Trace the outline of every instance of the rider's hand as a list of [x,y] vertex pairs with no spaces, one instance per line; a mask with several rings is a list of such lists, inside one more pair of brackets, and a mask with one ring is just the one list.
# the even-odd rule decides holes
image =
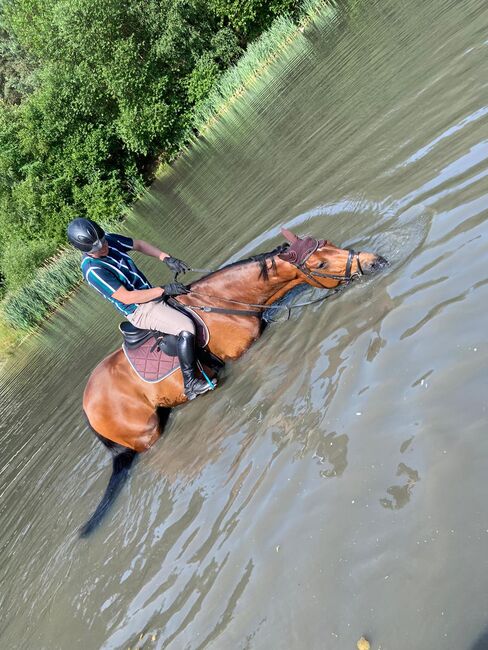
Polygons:
[[163,292],[163,297],[166,296],[170,297],[173,296],[177,296],[183,294],[189,293],[189,289],[183,284],[179,282],[173,282],[163,285],[162,286]]
[[172,272],[176,274],[182,274],[186,272],[191,270],[190,266],[181,260],[168,256],[163,260],[167,265]]

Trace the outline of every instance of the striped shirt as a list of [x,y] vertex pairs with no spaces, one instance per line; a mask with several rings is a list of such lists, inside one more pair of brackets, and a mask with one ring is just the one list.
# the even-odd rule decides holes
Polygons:
[[112,303],[125,316],[134,312],[138,306],[138,303],[125,304],[113,298],[113,294],[122,286],[129,290],[150,289],[151,285],[143,274],[137,267],[127,252],[133,249],[133,239],[117,234],[107,234],[106,239],[109,248],[106,256],[99,258],[94,258],[84,254],[81,264],[81,268],[84,279],[104,297]]

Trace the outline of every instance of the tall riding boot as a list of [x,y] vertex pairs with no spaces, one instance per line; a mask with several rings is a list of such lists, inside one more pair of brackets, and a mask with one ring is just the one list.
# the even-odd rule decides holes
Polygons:
[[[188,331],[182,331],[178,337],[177,353],[183,376],[185,393],[189,401],[200,395],[211,389],[207,381],[195,377],[196,364],[195,347],[195,335]],[[215,380],[212,380],[212,384],[216,384]]]

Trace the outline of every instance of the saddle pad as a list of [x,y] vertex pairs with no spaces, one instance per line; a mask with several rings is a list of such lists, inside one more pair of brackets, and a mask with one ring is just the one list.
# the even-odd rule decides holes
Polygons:
[[179,362],[177,357],[172,357],[158,350],[157,348],[151,351],[155,345],[156,341],[155,337],[151,337],[137,348],[132,349],[123,344],[123,350],[130,364],[133,369],[143,381],[150,383],[155,383],[161,381],[179,368]]
[[[158,350],[157,348],[151,351],[155,345],[156,341],[155,337],[151,337],[137,348],[131,349],[124,343],[122,347],[131,367],[143,381],[150,383],[156,383],[164,379],[180,367],[178,359]],[[206,325],[201,317],[192,310],[190,315],[195,323],[196,331],[197,343],[199,347],[205,347],[209,340],[209,333]],[[186,308],[181,311],[190,312]]]

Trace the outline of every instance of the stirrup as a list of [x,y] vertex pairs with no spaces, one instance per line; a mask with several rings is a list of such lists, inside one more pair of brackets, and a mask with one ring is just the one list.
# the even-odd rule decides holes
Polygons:
[[215,379],[210,380],[209,379],[210,383],[203,379],[195,378],[187,388],[185,385],[184,391],[187,398],[190,401],[194,399],[198,396],[207,392],[214,389],[217,383]]

